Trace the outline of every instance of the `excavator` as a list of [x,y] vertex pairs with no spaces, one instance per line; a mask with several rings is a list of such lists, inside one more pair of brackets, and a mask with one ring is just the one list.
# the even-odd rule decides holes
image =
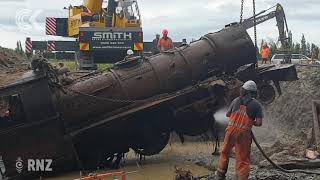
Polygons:
[[[103,0],[84,0],[82,5],[65,7],[64,9],[68,10],[68,18],[58,18],[48,17],[46,20],[46,34],[49,35],[76,38],[75,58],[78,69],[96,69],[96,63],[106,63],[115,60],[119,60],[123,59],[128,49],[131,49],[138,53],[143,51],[143,34],[141,26],[141,16],[137,1],[135,0],[109,0],[106,8],[103,8]],[[59,48],[57,42],[49,42],[48,45],[49,49],[54,50],[61,48],[68,43],[60,43]]]
[[[283,6],[282,5],[278,3],[278,4],[260,12],[246,19],[240,21],[240,23],[238,22],[231,23],[225,26],[226,27],[232,26],[238,24],[239,24],[246,30],[250,29],[256,26],[274,18],[276,19],[277,26],[279,34],[279,38],[278,39],[280,42],[282,46],[283,51],[282,54],[284,54],[282,64],[291,64],[291,49],[290,42],[292,42],[291,38],[289,35],[289,31],[287,23],[286,17]],[[260,99],[261,99],[268,104],[274,100],[275,98],[276,92],[273,90],[274,88],[267,85],[265,86],[261,86],[260,89],[261,94],[260,95]],[[277,92],[281,95],[281,90],[280,85],[278,81],[274,81],[273,83],[276,88]],[[258,65],[262,67],[259,68],[266,68],[270,65]],[[275,8],[275,10],[271,9]],[[256,37],[256,33],[255,31],[255,35]],[[256,44],[256,48],[257,50],[257,46]]]
[[[281,4],[277,4],[277,5],[270,8],[266,10],[264,10],[257,14],[251,17],[246,19],[242,22],[242,26],[246,29],[249,29],[255,26],[265,22],[271,19],[276,18],[277,25],[279,33],[279,38],[278,40],[280,41],[285,54],[284,61],[284,63],[291,63],[291,57],[290,44],[291,40],[289,36],[289,31],[285,14],[284,10]],[[266,14],[265,13],[267,12],[274,7],[277,9]]]

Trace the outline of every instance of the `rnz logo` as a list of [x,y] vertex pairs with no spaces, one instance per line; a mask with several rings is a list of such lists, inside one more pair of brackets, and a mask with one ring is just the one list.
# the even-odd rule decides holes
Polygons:
[[21,173],[23,170],[23,160],[20,158],[22,157],[18,157],[16,161],[16,169],[18,173]]
[[[52,159],[28,159],[27,162],[27,171],[32,172],[51,172],[52,170],[52,166],[51,168],[52,163]],[[18,173],[20,173],[22,172],[24,167],[22,159],[19,157],[16,161],[16,169]]]
[[5,167],[4,162],[1,155],[0,156],[0,180],[3,180],[5,178],[4,175],[6,171]]

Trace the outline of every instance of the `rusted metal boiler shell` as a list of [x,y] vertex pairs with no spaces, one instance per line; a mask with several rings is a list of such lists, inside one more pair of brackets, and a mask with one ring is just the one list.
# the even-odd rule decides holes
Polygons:
[[[205,35],[199,40],[178,48],[147,58],[121,64],[107,72],[89,79],[78,82],[67,87],[68,89],[82,93],[69,93],[59,98],[58,107],[64,118],[70,125],[90,119],[98,117],[122,107],[126,106],[130,103],[108,101],[108,99],[133,100],[144,99],[157,95],[178,90],[214,75],[212,72],[233,73],[239,67],[243,65],[256,62],[256,51],[251,39],[246,31],[240,25],[234,25],[226,28],[218,32]],[[101,98],[96,98],[83,95],[88,94]]]

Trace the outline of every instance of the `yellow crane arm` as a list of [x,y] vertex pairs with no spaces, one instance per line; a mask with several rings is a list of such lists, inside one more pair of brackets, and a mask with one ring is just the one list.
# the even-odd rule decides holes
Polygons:
[[102,6],[103,0],[84,0],[83,4],[91,13],[96,14],[100,14],[102,10]]

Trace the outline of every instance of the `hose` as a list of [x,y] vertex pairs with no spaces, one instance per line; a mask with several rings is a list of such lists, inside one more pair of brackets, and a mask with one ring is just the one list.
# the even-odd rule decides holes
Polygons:
[[251,132],[252,138],[257,147],[260,151],[266,160],[275,168],[283,172],[288,173],[298,173],[311,174],[320,175],[320,172],[316,172],[303,170],[296,170],[298,169],[289,170],[281,167],[273,162],[266,154],[258,142],[252,131]]

